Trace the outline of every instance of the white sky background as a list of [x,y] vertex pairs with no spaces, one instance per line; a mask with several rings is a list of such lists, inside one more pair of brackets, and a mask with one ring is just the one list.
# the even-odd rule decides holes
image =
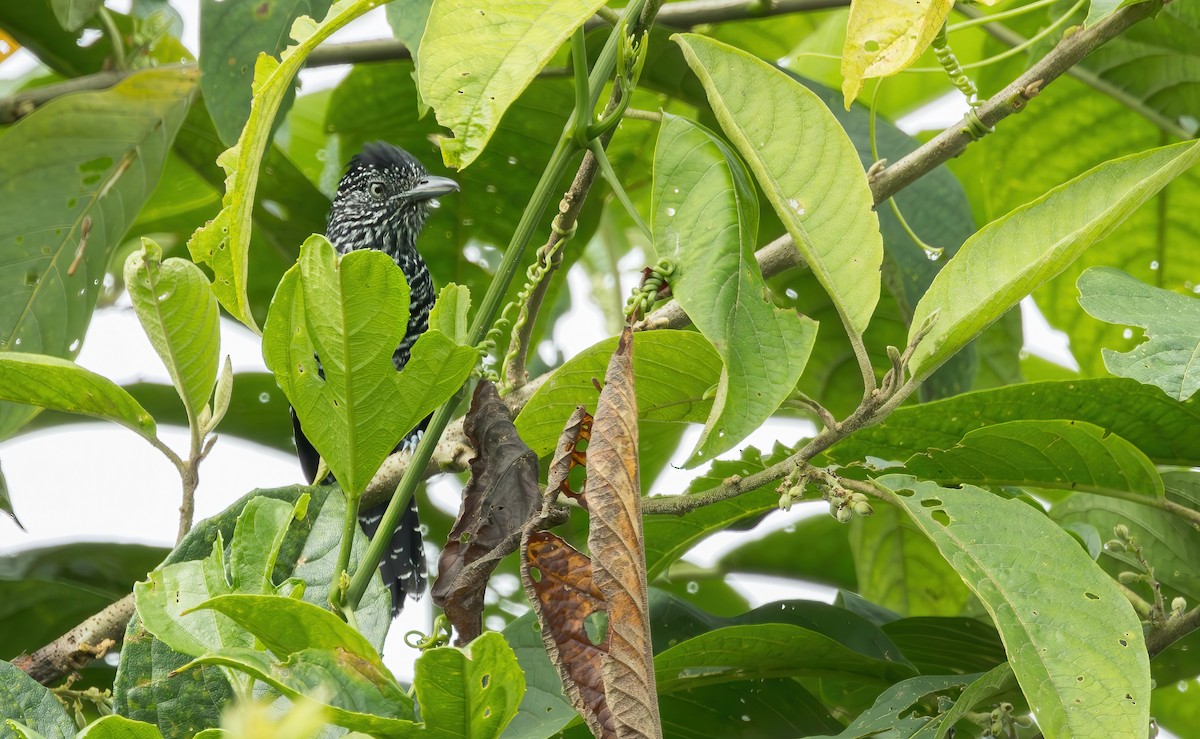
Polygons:
[[[16,510],[29,532],[23,533],[5,516],[0,516],[0,555],[38,546],[82,540],[137,542],[171,547],[177,526],[180,485],[174,466],[138,436],[116,425],[97,422],[28,434],[0,443],[0,456]],[[294,456],[248,442],[223,437],[201,467],[201,481],[196,497],[196,520],[216,514],[247,491],[304,482]],[[80,365],[120,383],[139,381],[169,382],[168,375],[139,326],[126,298],[115,306],[96,311],[78,359]],[[567,358],[605,337],[601,311],[589,294],[589,280],[575,269],[567,275],[574,306],[553,336]],[[402,679],[411,679],[415,651],[402,644],[402,635],[413,628],[428,632],[433,616],[428,597],[409,605],[391,631],[384,653],[390,668]],[[753,606],[785,598],[833,598],[829,588],[798,588],[792,583],[765,577],[739,576],[728,578]],[[1073,367],[1063,334],[1051,330],[1028,299],[1023,305],[1027,351]],[[265,371],[257,338],[235,321],[222,322],[222,354],[231,355],[235,371]],[[956,92],[897,122],[906,132],[944,128],[960,119],[963,109],[962,98]],[[777,439],[791,445],[812,430],[810,424],[773,420],[740,445],[770,448]],[[382,7],[364,16],[333,36],[333,42],[373,39],[389,35]],[[701,566],[711,565],[734,544],[746,541],[745,533],[722,533],[711,537],[689,554],[688,559]],[[775,513],[755,530],[759,535],[784,528],[808,515],[827,515],[824,504],[796,506],[790,513]],[[303,94],[335,85],[348,72],[348,66],[301,71]],[[195,53],[198,49],[198,2],[181,0],[172,3],[185,19],[184,43]],[[661,475],[651,493],[681,492],[695,473],[671,467]],[[459,489],[456,479],[430,485],[435,503],[452,513],[457,510]],[[0,66],[0,80],[16,77],[36,65],[31,55],[23,50]],[[186,450],[187,430],[164,426],[159,435],[176,450]],[[692,427],[686,435],[673,463],[681,464],[699,436],[699,427]],[[641,264],[626,264],[620,281],[628,292]],[[108,0],[110,9],[127,11],[129,0]],[[506,591],[515,590],[516,583],[502,583]],[[737,458],[737,450],[722,457]],[[429,561],[436,562],[432,546]]]

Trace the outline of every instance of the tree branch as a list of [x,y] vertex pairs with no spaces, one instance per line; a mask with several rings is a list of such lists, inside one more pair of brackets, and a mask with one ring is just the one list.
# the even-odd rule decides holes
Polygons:
[[101,656],[122,638],[126,625],[134,612],[134,597],[131,593],[73,628],[49,644],[28,655],[21,655],[11,662],[42,684],[49,684],[74,671],[81,669],[94,659]]
[[[1163,0],[1152,0],[1122,8],[1098,24],[1080,30],[1064,38],[1045,56],[1001,91],[974,109],[972,113],[984,127],[990,128],[1011,115],[1018,113],[1049,84],[1070,69],[1093,51],[1137,23],[1153,15],[1164,5]],[[870,181],[875,202],[879,204],[934,168],[961,154],[977,137],[971,133],[967,117],[962,122],[947,129],[894,164],[884,168]]]

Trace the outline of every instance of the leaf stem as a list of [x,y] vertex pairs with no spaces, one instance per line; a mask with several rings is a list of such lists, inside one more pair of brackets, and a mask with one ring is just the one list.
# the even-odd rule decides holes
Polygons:
[[127,66],[123,37],[112,16],[105,6],[101,3],[97,9],[97,16],[104,28],[105,34],[109,37],[113,52],[113,60],[115,68],[119,70],[125,70]]

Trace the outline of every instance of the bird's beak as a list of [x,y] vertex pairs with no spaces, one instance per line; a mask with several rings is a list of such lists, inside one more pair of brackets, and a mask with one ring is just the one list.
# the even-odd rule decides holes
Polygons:
[[446,194],[460,190],[459,185],[454,181],[448,178],[438,176],[428,175],[420,180],[417,185],[403,194],[407,200],[414,201],[428,200]]

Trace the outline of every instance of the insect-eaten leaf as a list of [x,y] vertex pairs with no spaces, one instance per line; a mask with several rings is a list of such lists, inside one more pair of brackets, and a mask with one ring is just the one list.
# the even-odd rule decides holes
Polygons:
[[482,612],[487,581],[502,557],[515,550],[515,541],[508,543],[521,531],[540,502],[537,455],[520,439],[514,426],[511,412],[499,396],[493,383],[485,379],[476,386],[470,409],[464,420],[464,429],[477,454],[470,462],[470,478],[464,489],[459,513],[439,560],[439,575],[431,591],[434,603],[443,608],[456,630],[461,643],[471,643],[482,631]]
[[[587,484],[581,499],[590,513],[588,545],[592,555],[590,559],[553,534],[526,528],[522,549],[522,580],[542,626],[543,641],[563,680],[564,692],[596,737],[636,736],[661,737],[650,635],[644,537],[641,522],[637,451],[638,433],[632,366],[632,331],[626,327],[610,362],[591,429],[586,458]],[[574,461],[586,415],[577,411],[562,435],[547,494],[555,497]]]
[[1094,267],[1085,271],[1078,280],[1081,306],[1092,316],[1108,323],[1125,324],[1146,329],[1149,340],[1126,353],[1103,349],[1104,366],[1113,374],[1159,387],[1171,397],[1182,402],[1192,397],[1200,387],[1200,366],[1196,361],[1200,348],[1200,300],[1146,284],[1119,270],[1107,267]]
[[[440,330],[431,328],[418,339],[402,372],[396,373],[392,354],[401,341],[409,318],[409,291],[402,272],[388,255],[374,250],[359,250],[340,257],[325,237],[314,235],[303,245],[298,264],[286,273],[273,299],[264,332],[263,357],[291,403],[304,430],[345,491],[352,495],[360,494],[389,453],[418,422],[458,390],[479,358],[473,347],[461,345]],[[451,324],[449,314],[435,305],[431,321],[436,327]],[[457,306],[465,289],[451,286],[443,289],[439,304],[451,294]]]

